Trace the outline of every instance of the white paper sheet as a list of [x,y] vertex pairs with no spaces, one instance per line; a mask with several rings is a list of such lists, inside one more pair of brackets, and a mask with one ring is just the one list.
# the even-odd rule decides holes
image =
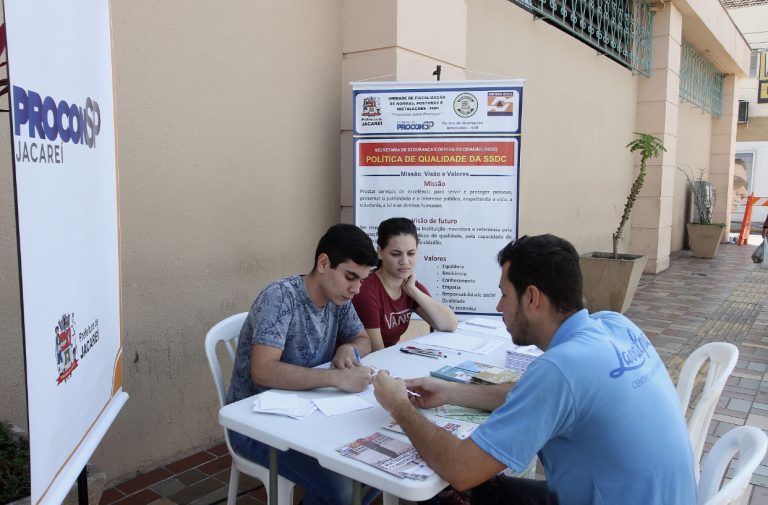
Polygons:
[[436,347],[441,347],[474,353],[476,354],[487,355],[505,343],[501,340],[487,339],[473,336],[457,331],[452,333],[440,332],[434,332],[428,335],[414,340],[415,342]]
[[261,410],[295,409],[300,408],[305,404],[307,400],[301,399],[295,394],[286,394],[276,393],[272,391],[266,391],[259,396],[259,406]]
[[476,317],[460,322],[458,326],[459,330],[464,330],[505,338],[509,337],[505,324],[501,318],[495,319]]
[[371,404],[357,395],[342,396],[314,399],[312,400],[316,407],[327,416],[332,416],[369,408],[373,408]]

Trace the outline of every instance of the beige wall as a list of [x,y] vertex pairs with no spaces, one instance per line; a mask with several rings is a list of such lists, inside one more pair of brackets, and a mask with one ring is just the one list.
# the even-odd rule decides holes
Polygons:
[[750,117],[748,123],[738,125],[737,136],[739,142],[764,141],[768,138],[768,116],[763,117]]
[[125,363],[125,388],[132,397],[103,444],[96,460],[114,476],[168,460],[220,437],[211,377],[201,348],[206,329],[225,316],[248,309],[258,291],[272,278],[311,269],[315,245],[325,228],[338,220],[338,158],[340,47],[340,1],[295,0],[282,2],[245,0],[237,2],[114,2],[113,13],[120,147]]
[[[272,278],[310,270],[317,240],[326,227],[338,221],[341,33],[341,2],[336,0],[155,2],[154,0],[112,1],[119,152],[123,293],[124,388],[131,397],[92,460],[106,470],[111,481],[171,460],[221,438],[212,379],[203,353],[203,337],[212,324],[228,315],[247,310],[258,292]],[[3,282],[0,326],[3,351],[0,355],[2,416],[24,424],[25,413],[16,289],[15,254],[10,213],[10,155],[3,152],[0,254],[0,278]]]
[[[520,234],[554,233],[572,241],[579,251],[610,250],[612,233],[616,230],[633,176],[633,158],[624,147],[633,138],[637,79],[630,71],[566,34],[542,21],[534,21],[530,13],[507,1],[467,0],[468,18],[467,79],[501,78],[505,76],[526,78],[523,109],[523,139],[521,149]],[[629,229],[621,249],[627,250]]]
[[[0,344],[3,350],[0,354],[0,415],[0,421],[9,421],[20,426],[26,426],[26,409],[24,355],[21,331],[18,262],[12,168],[11,166],[10,123],[5,115],[0,122]],[[0,108],[7,108],[7,98],[3,97],[0,101]]]
[[[704,179],[708,179],[710,155],[710,143],[712,128],[712,117],[697,107],[687,102],[681,101],[678,111],[677,167],[685,171],[693,178],[698,178],[700,169],[705,170]],[[671,251],[681,250],[684,246],[685,223],[689,222],[689,191],[687,181],[683,173],[676,169],[675,174]]]

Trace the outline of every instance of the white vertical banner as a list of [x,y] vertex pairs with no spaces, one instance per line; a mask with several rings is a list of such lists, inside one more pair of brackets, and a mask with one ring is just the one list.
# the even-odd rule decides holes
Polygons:
[[9,65],[11,122],[16,189],[30,443],[32,503],[61,503],[128,397],[122,390],[118,201],[110,13],[108,0],[4,0]]
[[355,223],[375,239],[378,223],[390,217],[407,217],[414,221],[419,231],[420,242],[416,276],[430,291],[433,297],[460,313],[494,314],[497,300],[498,269],[493,267],[497,252],[517,236],[523,79],[497,81],[389,82],[378,83],[353,82],[355,202]]

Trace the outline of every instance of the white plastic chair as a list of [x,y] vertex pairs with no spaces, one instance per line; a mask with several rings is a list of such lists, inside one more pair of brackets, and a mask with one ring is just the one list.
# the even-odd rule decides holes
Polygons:
[[[715,443],[711,450],[703,460],[701,476],[698,485],[698,505],[725,505],[737,503],[741,500],[748,486],[754,471],[761,462],[768,448],[768,436],[761,430],[752,426],[739,426],[728,432]],[[734,472],[732,478],[721,485],[730,464],[738,453],[738,459],[734,466]]]
[[[205,338],[205,350],[214,380],[220,408],[225,405],[225,389],[220,364],[217,356],[216,349],[218,342],[223,343],[232,362],[234,362],[239,334],[248,313],[244,312],[229,317],[221,321],[211,328]],[[235,505],[240,472],[250,475],[258,479],[263,483],[268,497],[271,493],[269,475],[269,469],[241,456],[234,451],[230,443],[228,430],[224,428],[224,438],[233,462],[231,469],[227,500],[227,505]],[[277,482],[278,505],[289,505],[293,503],[293,495],[294,483],[278,475]]]
[[711,342],[700,347],[690,355],[683,365],[678,380],[677,389],[684,415],[687,411],[697,375],[704,364],[709,360],[709,366],[705,383],[698,402],[688,418],[687,423],[689,435],[694,452],[695,474],[699,475],[699,463],[712,417],[724,386],[738,359],[738,349],[733,344],[721,342]]

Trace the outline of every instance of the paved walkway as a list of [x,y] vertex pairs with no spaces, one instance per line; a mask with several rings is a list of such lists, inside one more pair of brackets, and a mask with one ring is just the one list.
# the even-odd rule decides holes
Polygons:
[[[730,244],[720,246],[716,260],[693,259],[688,250],[673,254],[670,269],[658,275],[644,275],[634,301],[626,315],[645,331],[664,359],[674,381],[685,358],[703,343],[714,341],[729,341],[739,348],[740,358],[720,400],[710,428],[706,450],[721,436],[734,427],[746,424],[768,430],[768,270],[754,266],[749,258],[755,245],[740,247]],[[230,461],[225,445],[218,445],[148,472],[106,490],[100,505],[186,504],[197,505],[225,503]],[[752,487],[744,503],[751,505],[768,505],[768,456],[753,476]],[[256,480],[242,475],[240,505],[259,505],[266,502],[263,488]]]

